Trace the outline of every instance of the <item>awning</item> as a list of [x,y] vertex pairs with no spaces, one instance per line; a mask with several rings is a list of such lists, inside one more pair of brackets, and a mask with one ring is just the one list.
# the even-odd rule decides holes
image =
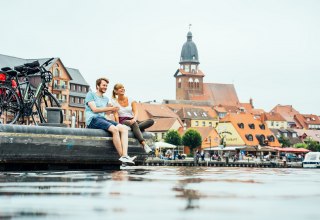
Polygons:
[[174,149],[178,146],[174,145],[164,142],[155,142],[154,144],[156,148],[167,149]]
[[216,147],[211,147],[211,149],[209,148],[202,149],[205,151],[211,151],[209,150],[214,151],[231,151],[242,150],[242,149],[246,147],[244,146],[235,146],[223,147],[220,146]]
[[305,153],[310,152],[310,150],[302,148],[289,148],[291,147],[287,148],[282,148],[276,147],[273,149],[275,149],[280,152],[285,152],[300,153]]
[[276,150],[275,148],[271,147],[258,147],[248,146],[240,150],[246,151],[250,151],[265,152],[275,152]]

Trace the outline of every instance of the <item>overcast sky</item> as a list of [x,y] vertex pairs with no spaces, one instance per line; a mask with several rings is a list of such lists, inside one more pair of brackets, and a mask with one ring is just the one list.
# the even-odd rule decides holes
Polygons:
[[204,82],[221,83],[234,83],[240,102],[249,102],[250,97],[253,97],[254,106],[269,111],[277,104],[290,104],[302,113],[320,114],[320,0],[233,0],[193,0],[163,0],[159,1],[145,0],[77,0],[73,1],[61,0],[50,1],[44,0],[0,0],[1,14],[0,53],[23,58],[60,57],[65,66],[79,69],[89,84],[94,88],[95,79],[101,76],[109,77],[111,84],[107,94],[110,96],[113,85],[118,82],[124,83],[129,96],[139,101],[175,99],[175,80],[173,76],[179,65],[180,52],[188,31],[188,25],[192,24],[193,39],[198,49],[200,64],[199,68],[205,73]]

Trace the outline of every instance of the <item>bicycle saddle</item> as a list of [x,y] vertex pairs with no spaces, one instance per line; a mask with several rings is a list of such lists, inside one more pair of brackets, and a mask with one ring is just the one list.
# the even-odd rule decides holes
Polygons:
[[18,72],[21,72],[25,70],[27,68],[23,65],[19,65],[21,66],[15,66],[14,69],[15,70]]
[[4,67],[0,69],[5,72],[9,70],[13,70],[9,67]]
[[25,63],[24,66],[32,68],[39,67],[40,65],[41,64],[37,61],[36,61],[29,63]]
[[12,77],[14,77],[18,74],[17,73],[15,70],[9,69],[11,70],[5,71],[6,74]]

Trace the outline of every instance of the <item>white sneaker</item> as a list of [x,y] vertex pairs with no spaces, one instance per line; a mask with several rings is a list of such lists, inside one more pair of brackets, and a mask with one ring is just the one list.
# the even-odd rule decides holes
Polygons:
[[136,156],[132,156],[134,157],[126,156],[129,158],[133,161],[138,157]]
[[120,161],[124,163],[136,164],[134,162],[130,157],[126,156],[123,156],[119,158]]
[[153,151],[152,150],[146,143],[143,148],[144,148],[145,152],[148,154]]

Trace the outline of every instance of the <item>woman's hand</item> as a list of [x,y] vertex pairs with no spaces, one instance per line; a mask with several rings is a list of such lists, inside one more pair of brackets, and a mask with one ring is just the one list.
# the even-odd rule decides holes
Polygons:
[[110,108],[112,108],[112,110],[110,111],[114,112],[118,112],[119,108],[119,107],[114,106]]

